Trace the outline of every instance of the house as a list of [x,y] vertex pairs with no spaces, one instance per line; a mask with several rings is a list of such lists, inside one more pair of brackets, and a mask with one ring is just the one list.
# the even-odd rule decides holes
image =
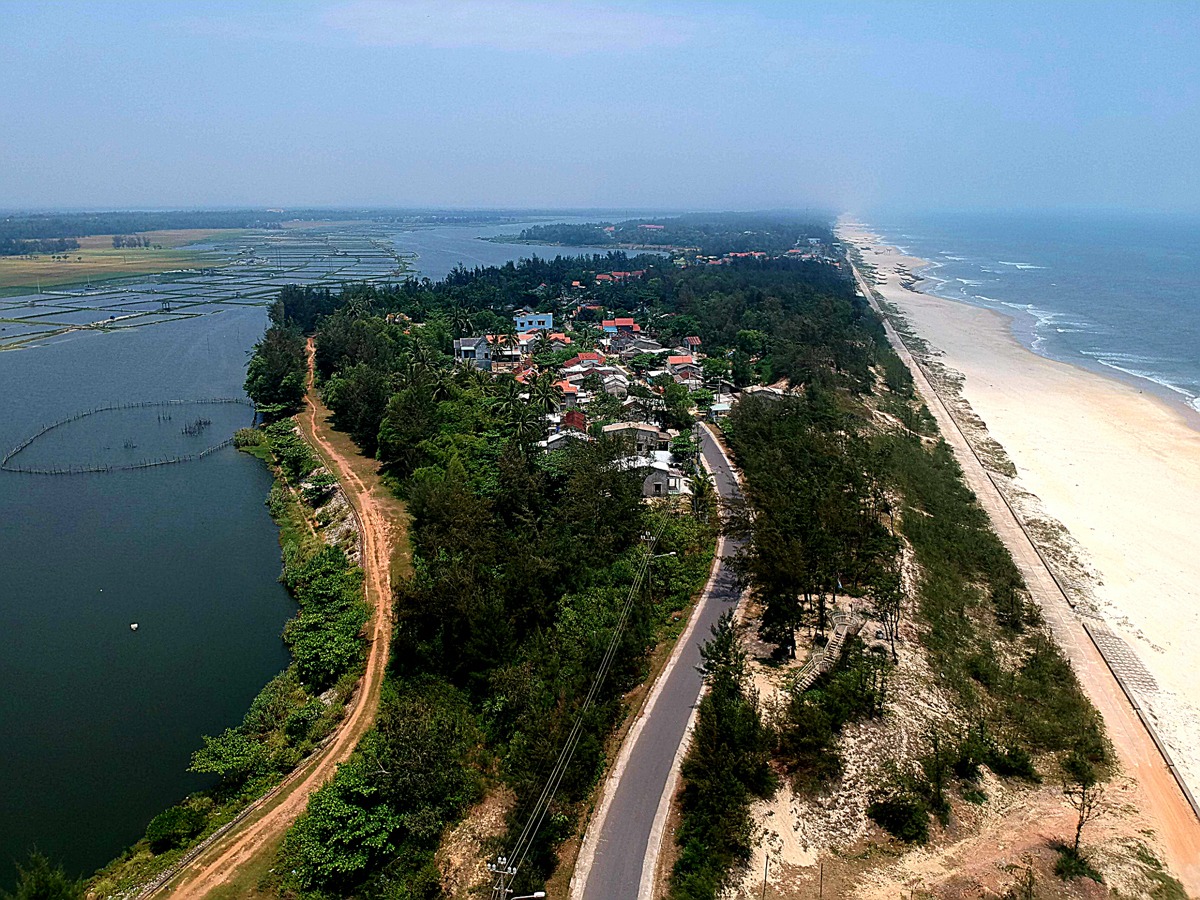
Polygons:
[[592,368],[604,364],[606,360],[603,354],[592,352],[582,352],[563,363],[563,368],[566,369],[578,366],[584,368]]
[[643,497],[652,497],[674,495],[687,493],[682,470],[675,468],[663,463],[655,462],[649,466],[642,488]]
[[640,454],[658,450],[666,450],[669,445],[669,435],[659,430],[657,426],[648,423],[631,421],[614,423],[603,427],[604,436],[616,436],[623,437],[633,440],[636,452]]
[[731,410],[731,403],[725,401],[720,402],[714,402],[709,408],[707,416],[708,420],[714,422],[718,421],[728,416]]
[[562,414],[560,425],[560,429],[574,429],[585,432],[587,431],[587,417],[585,413],[578,409],[569,409]]
[[690,355],[680,356],[672,356],[667,357],[668,370],[678,378],[683,377],[690,381],[697,380],[702,380],[702,368]]
[[456,361],[461,364],[471,363],[481,370],[490,371],[492,367],[492,355],[488,338],[484,336],[456,339],[453,343],[454,354]]
[[618,318],[611,320],[602,320],[602,327],[605,332],[612,334],[622,333],[635,334],[642,332],[640,326],[634,323],[634,320],[630,317],[625,318]]
[[615,376],[607,376],[603,382],[603,389],[605,393],[618,399],[623,400],[628,396],[628,383],[625,379]]
[[785,392],[780,388],[763,385],[753,385],[744,389],[741,396],[744,397],[759,397],[771,401],[777,401],[784,398]]
[[559,409],[568,409],[576,406],[579,398],[579,389],[576,385],[564,380],[555,383],[563,391],[563,397],[559,405]]
[[513,316],[517,332],[523,332],[553,329],[553,313],[528,313],[520,312]]
[[688,347],[689,351],[694,352],[701,346],[701,339],[697,336],[684,337],[684,344]]
[[587,442],[593,439],[584,432],[571,429],[564,429],[551,434],[543,441],[539,441],[539,445],[547,450],[552,450],[561,449],[570,445],[572,441],[576,441]]
[[649,498],[690,493],[683,471],[671,465],[670,459],[671,455],[668,450],[656,450],[637,454],[629,457],[622,461],[621,466],[626,470],[639,471],[643,477],[642,493],[644,498]]

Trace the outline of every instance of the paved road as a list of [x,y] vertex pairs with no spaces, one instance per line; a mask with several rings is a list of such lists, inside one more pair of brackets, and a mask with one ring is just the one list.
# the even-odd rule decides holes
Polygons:
[[[666,674],[643,710],[641,727],[630,732],[627,762],[615,774],[607,806],[602,805],[588,832],[599,828],[598,835],[589,835],[594,841],[595,853],[586,872],[587,840],[576,873],[585,880],[572,886],[571,897],[586,900],[637,900],[645,867],[652,877],[661,834],[656,832],[655,821],[678,752],[700,694],[702,683],[696,668],[700,662],[699,648],[710,636],[711,627],[727,609],[735,607],[739,597],[733,576],[724,560],[736,552],[736,544],[726,539],[718,549],[723,552],[715,577],[693,613],[693,625],[673,667]],[[715,488],[724,499],[737,496],[739,488],[732,466],[715,440],[702,428],[702,452],[714,476]]]

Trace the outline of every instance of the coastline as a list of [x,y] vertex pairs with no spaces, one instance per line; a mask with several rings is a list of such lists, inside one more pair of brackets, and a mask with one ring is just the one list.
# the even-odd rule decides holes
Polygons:
[[887,245],[866,226],[842,224],[838,232],[861,251],[865,263],[876,268],[876,290],[894,307],[958,383],[958,392],[1012,468],[1012,490],[1029,501],[1074,560],[1079,594],[1133,649],[1151,677],[1141,680],[1138,696],[1191,785],[1200,784],[1200,686],[1188,676],[1200,658],[1200,614],[1193,585],[1200,584],[1200,561],[1191,549],[1190,535],[1200,523],[1200,415],[1183,401],[1146,388],[1140,379],[1126,378],[1037,354],[1013,335],[1012,318],[994,310],[921,293],[910,275],[927,263]]

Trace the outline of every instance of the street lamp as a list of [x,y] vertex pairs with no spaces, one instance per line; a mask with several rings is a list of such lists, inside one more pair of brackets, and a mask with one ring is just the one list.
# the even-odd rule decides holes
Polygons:
[[520,897],[510,898],[510,900],[541,900],[546,897],[545,891],[539,891],[529,895],[525,895]]

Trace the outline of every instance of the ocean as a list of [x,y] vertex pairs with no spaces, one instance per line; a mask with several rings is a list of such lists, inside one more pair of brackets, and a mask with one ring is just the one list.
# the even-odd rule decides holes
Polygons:
[[1014,335],[1037,354],[1123,378],[1149,383],[1156,392],[1200,409],[1200,290],[1196,278],[1200,263],[1200,219],[1095,214],[1084,215],[944,214],[913,217],[879,217],[869,225],[884,241],[930,263],[916,273],[925,278],[919,289],[940,297],[995,309],[1012,316]]

